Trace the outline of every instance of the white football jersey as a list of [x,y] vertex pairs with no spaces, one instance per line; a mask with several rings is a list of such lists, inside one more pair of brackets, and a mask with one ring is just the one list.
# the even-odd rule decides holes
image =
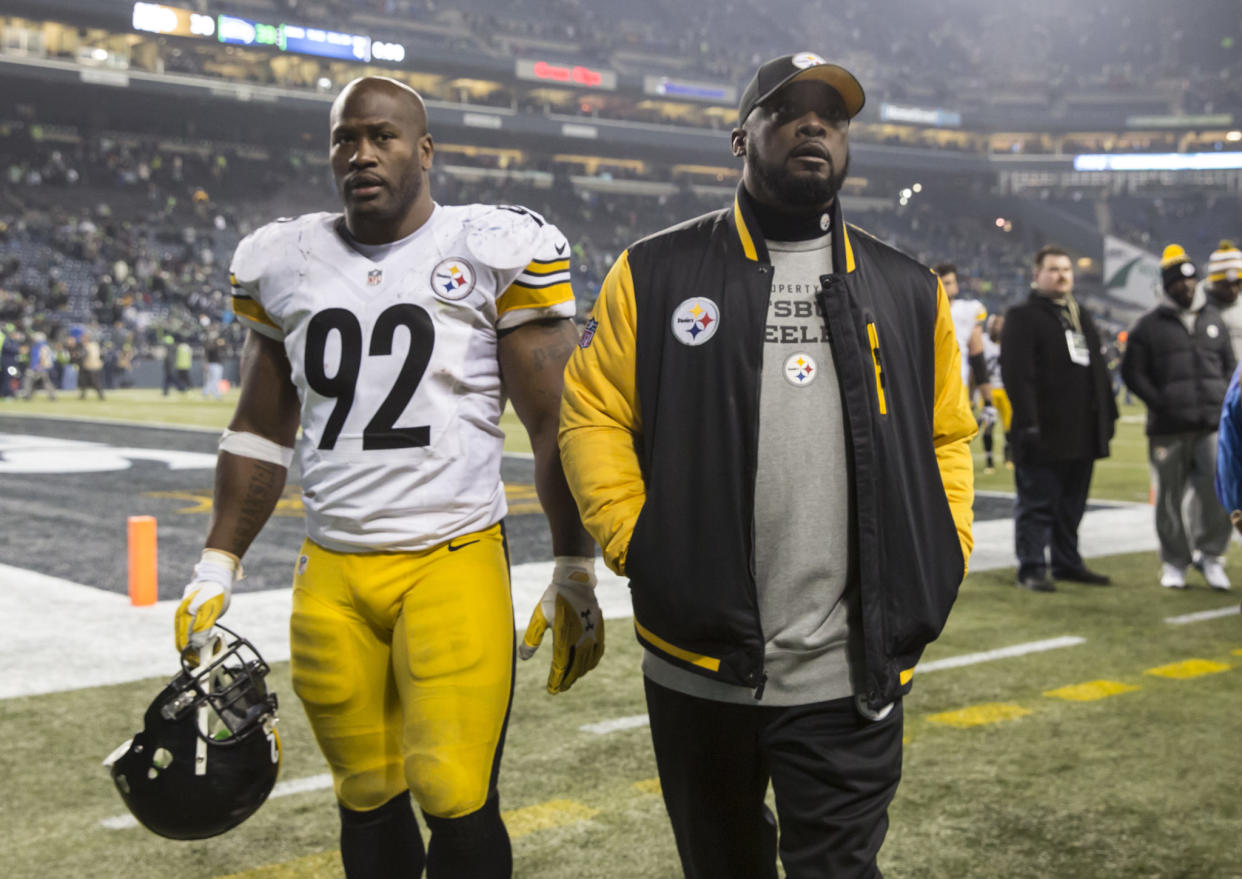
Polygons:
[[344,238],[341,214],[317,213],[267,224],[239,243],[231,268],[234,311],[251,329],[283,343],[301,402],[301,436],[297,445],[309,538],[335,551],[418,551],[494,524],[507,512],[500,468],[504,436],[498,422],[505,404],[497,353],[498,334],[532,320],[575,315],[567,241],[558,229],[523,207],[436,206],[429,220],[412,235],[389,246],[356,248]]
[[995,390],[1004,388],[1001,372],[1000,359],[1001,345],[995,341],[985,332],[983,336],[983,352],[987,366],[990,387]]
[[963,381],[969,386],[970,369],[968,361],[969,357],[969,341],[974,327],[984,322],[987,317],[987,311],[979,299],[965,298],[959,295],[951,300],[950,305],[951,315],[960,352]]

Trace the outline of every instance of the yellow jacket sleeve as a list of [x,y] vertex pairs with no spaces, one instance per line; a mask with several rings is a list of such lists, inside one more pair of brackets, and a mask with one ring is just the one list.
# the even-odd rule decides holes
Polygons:
[[967,568],[973,545],[972,525],[973,521],[974,469],[969,445],[978,429],[970,407],[968,393],[961,376],[961,356],[946,294],[942,285],[938,281],[935,333],[935,394],[933,414],[933,442],[945,493],[958,534],[964,563]]
[[624,575],[626,554],[634,526],[645,500],[645,489],[635,443],[642,429],[635,374],[636,320],[633,283],[626,251],[618,258],[605,280],[580,345],[574,351],[565,369],[558,439],[563,469],[585,527],[602,548],[606,565],[617,574]]

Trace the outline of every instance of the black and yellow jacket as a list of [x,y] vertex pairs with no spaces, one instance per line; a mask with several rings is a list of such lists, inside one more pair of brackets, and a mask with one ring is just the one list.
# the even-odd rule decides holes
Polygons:
[[[755,585],[753,521],[761,366],[773,266],[745,198],[729,209],[711,213],[639,241],[619,257],[606,279],[581,342],[566,368],[559,437],[564,470],[587,528],[601,545],[607,565],[630,578],[637,636],[644,646],[670,662],[722,681],[762,689],[764,648]],[[824,276],[818,297],[831,338],[852,467],[855,579],[860,589],[868,703],[875,709],[908,690],[915,665],[926,644],[938,637],[958,590],[972,544],[973,467],[968,444],[976,429],[961,378],[960,357],[945,293],[934,275],[911,259],[842,222],[839,207],[833,207],[834,273]],[[673,338],[674,314],[693,297],[705,297],[716,307],[718,323],[709,341],[691,347]]]

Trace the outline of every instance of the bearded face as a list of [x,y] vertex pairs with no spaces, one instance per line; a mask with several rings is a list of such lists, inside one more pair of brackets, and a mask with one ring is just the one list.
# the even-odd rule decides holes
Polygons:
[[734,153],[745,156],[743,178],[747,191],[759,202],[779,210],[798,213],[826,209],[840,191],[848,174],[849,158],[848,138],[849,114],[839,93],[825,83],[813,80],[791,82],[754,109],[741,128],[734,130]]

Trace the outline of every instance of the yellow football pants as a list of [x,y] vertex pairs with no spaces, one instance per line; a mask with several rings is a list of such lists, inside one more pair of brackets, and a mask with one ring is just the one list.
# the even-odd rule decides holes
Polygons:
[[992,388],[992,395],[993,404],[997,411],[1003,431],[1009,433],[1012,419],[1012,406],[1007,394],[1003,388]]
[[337,799],[347,808],[361,812],[377,808],[408,788],[424,811],[436,817],[457,818],[481,808],[495,782],[512,692],[514,652],[514,622],[506,548],[500,524],[422,552],[351,554],[336,553],[305,540],[295,573],[291,633],[293,687],[304,706],[320,748],[331,767]]

